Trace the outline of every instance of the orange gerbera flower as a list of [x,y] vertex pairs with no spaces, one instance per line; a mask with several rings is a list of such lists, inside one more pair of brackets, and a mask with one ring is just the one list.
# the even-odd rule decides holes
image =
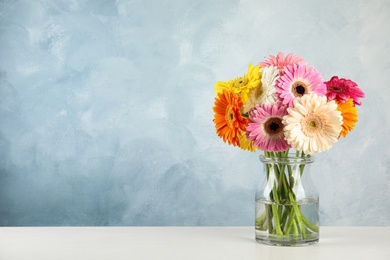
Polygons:
[[215,100],[213,111],[215,112],[214,117],[214,121],[216,129],[216,132],[220,138],[222,138],[225,143],[232,144],[235,146],[239,146],[240,144],[239,139],[240,131],[245,131],[246,127],[247,119],[242,116],[240,110],[242,108],[243,104],[239,96],[231,91],[223,90],[220,94],[219,92]]
[[343,102],[337,102],[338,105],[337,109],[342,113],[343,120],[342,129],[340,135],[344,137],[346,137],[349,131],[352,131],[355,125],[358,120],[357,108],[354,106],[353,99],[349,98],[346,102],[342,103]]

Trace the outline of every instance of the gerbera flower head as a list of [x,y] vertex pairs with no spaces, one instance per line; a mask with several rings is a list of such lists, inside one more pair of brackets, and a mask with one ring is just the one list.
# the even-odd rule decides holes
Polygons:
[[342,120],[341,112],[337,108],[337,104],[333,101],[327,102],[326,96],[320,96],[313,94],[308,94],[294,100],[294,106],[287,109],[288,115],[284,116],[283,121],[286,140],[295,150],[301,150],[306,154],[312,154],[324,151],[330,148],[338,139],[341,130]]
[[222,138],[225,143],[231,144],[235,146],[240,146],[239,137],[240,131],[245,131],[246,127],[247,119],[242,117],[240,110],[243,104],[239,96],[235,93],[231,91],[223,90],[222,93],[218,93],[215,101],[213,109],[214,113],[214,121],[216,129],[216,132],[220,138]]
[[284,137],[284,130],[283,132],[284,125],[282,122],[283,118],[287,113],[287,106],[283,106],[281,102],[276,102],[273,104],[267,104],[257,105],[249,111],[249,119],[247,127],[247,139],[252,141],[260,150],[278,152],[284,151],[290,148]]
[[239,139],[240,147],[241,149],[251,151],[249,152],[254,152],[258,149],[257,146],[254,145],[252,141],[248,140],[246,136],[246,132],[242,131],[241,131],[239,135]]
[[[219,81],[215,83],[215,93],[221,93],[225,90],[229,91],[233,91],[234,89],[232,85],[233,81],[231,80],[227,81]],[[238,91],[236,92],[236,91],[234,92],[239,93]]]
[[353,98],[349,98],[346,102],[342,103],[343,102],[337,102],[338,106],[337,109],[342,112],[341,113],[343,120],[342,129],[340,135],[344,137],[346,137],[348,133],[348,132],[352,131],[354,127],[358,120],[358,115],[356,106],[354,106]]
[[296,97],[301,97],[307,94],[312,93],[322,96],[326,94],[326,86],[323,82],[323,79],[320,73],[312,67],[306,68],[306,66],[295,64],[286,66],[281,72],[281,76],[276,82],[276,95],[286,106],[287,104],[290,108],[293,104],[293,102]]
[[364,92],[359,88],[358,88],[356,83],[351,80],[342,78],[340,79],[339,80],[338,76],[334,76],[329,80],[330,81],[324,82],[327,88],[327,94],[328,100],[335,100],[343,103],[345,102],[350,98],[354,99],[353,100],[354,105],[361,105],[361,102],[359,98],[364,98],[365,96]]
[[296,54],[290,53],[285,57],[283,53],[279,52],[276,57],[271,55],[269,56],[268,60],[259,63],[260,67],[265,68],[263,67],[273,66],[277,67],[280,71],[281,70],[288,65],[299,64],[305,66],[306,66],[307,62],[300,57],[300,56]]
[[248,67],[248,73],[241,77],[236,78],[236,79],[223,82],[224,81],[220,81],[215,84],[215,92],[220,93],[224,90],[232,91],[238,94],[241,98],[243,103],[246,103],[248,99],[248,92],[252,89],[256,87],[261,84],[261,74],[259,65],[255,66],[254,67],[251,63]]
[[276,81],[279,77],[279,71],[275,66],[271,66],[261,70],[261,82],[255,88],[251,89],[248,93],[248,98],[247,102],[243,105],[242,113],[246,114],[249,110],[258,104],[272,104],[276,102],[275,91],[275,85]]

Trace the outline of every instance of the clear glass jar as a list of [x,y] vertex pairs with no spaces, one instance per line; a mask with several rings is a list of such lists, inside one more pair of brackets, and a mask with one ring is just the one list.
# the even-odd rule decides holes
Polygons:
[[319,197],[318,192],[311,178],[311,164],[315,161],[314,157],[307,155],[297,156],[291,153],[286,156],[279,153],[271,153],[267,152],[259,158],[263,165],[262,178],[258,185],[256,193],[256,209],[255,232],[256,240],[260,243],[269,245],[286,246],[297,246],[308,245],[318,243],[319,239]]

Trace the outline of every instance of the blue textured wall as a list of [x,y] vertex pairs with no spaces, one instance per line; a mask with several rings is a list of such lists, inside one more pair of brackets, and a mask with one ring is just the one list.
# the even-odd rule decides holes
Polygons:
[[136,0],[132,1],[110,0],[70,0],[14,1],[2,0],[0,4],[0,225],[254,225],[254,183],[259,178],[260,166],[257,155],[227,146],[217,137],[212,123],[215,81],[233,78],[244,73],[249,63],[257,63],[270,54],[294,52],[302,56],[328,79],[334,75],[354,79],[367,94],[359,111],[359,122],[348,138],[340,141],[329,151],[319,155],[312,172],[321,197],[321,221],[323,225],[390,225],[390,180],[389,117],[390,33],[390,4],[387,0],[365,1],[325,1],[185,0]]

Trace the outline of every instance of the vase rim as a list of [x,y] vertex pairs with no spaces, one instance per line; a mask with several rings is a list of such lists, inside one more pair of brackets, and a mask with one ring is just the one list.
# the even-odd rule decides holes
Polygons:
[[300,156],[296,156],[296,154],[294,153],[290,153],[286,156],[281,157],[279,156],[268,156],[263,154],[259,155],[259,158],[261,162],[266,163],[276,163],[289,164],[294,163],[305,164],[309,164],[314,162],[315,161],[315,157],[311,155],[307,155],[304,157]]

